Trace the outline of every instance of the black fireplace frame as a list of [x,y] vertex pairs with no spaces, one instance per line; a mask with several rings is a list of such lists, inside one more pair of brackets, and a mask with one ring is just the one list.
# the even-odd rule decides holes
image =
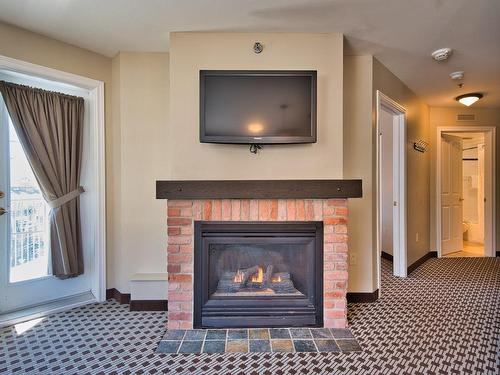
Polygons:
[[[201,221],[194,221],[194,309],[193,324],[194,328],[226,328],[237,327],[241,328],[264,327],[289,327],[298,326],[323,327],[323,221],[313,221],[281,222],[275,221],[259,222]],[[314,238],[314,275],[313,279],[314,287],[314,301],[304,298],[281,297],[267,298],[243,297],[230,299],[209,299],[208,270],[209,255],[203,244],[204,239],[221,235],[244,237],[268,237],[272,238],[286,236],[309,237]],[[232,301],[238,301],[236,307]]]

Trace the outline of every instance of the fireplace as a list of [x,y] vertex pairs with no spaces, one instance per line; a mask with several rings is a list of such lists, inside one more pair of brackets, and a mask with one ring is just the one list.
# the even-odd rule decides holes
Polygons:
[[194,328],[200,328],[306,326],[323,326],[323,222],[213,222],[195,221],[194,226]]
[[[356,180],[299,180],[277,181],[157,181],[157,197],[167,199],[167,215],[168,329],[191,329],[204,326],[260,326],[297,325],[343,328],[347,326],[347,233],[347,198],[361,196],[361,182]],[[252,249],[253,256],[243,254]],[[251,244],[258,238],[260,242]],[[273,196],[283,197],[274,200]]]

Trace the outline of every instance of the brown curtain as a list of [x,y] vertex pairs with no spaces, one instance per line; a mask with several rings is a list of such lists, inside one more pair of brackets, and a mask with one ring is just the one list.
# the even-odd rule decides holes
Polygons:
[[84,105],[83,98],[62,94],[0,81],[0,91],[21,144],[41,189],[43,196],[51,208],[50,215],[50,245],[53,275],[59,278],[76,277],[84,272],[80,217],[79,196],[84,190],[79,186],[82,152]]

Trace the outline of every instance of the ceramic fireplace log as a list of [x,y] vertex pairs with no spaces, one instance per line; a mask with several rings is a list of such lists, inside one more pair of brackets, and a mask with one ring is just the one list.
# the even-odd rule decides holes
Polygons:
[[254,266],[252,267],[242,271],[243,273],[243,284],[245,285],[250,277],[255,274],[259,271],[259,267],[258,266]]
[[284,280],[280,282],[275,282],[271,283],[270,288],[275,292],[278,294],[285,294],[294,293],[297,291],[292,281],[290,280]]
[[271,281],[269,287],[274,290],[277,294],[294,293],[297,291],[294,285],[289,272],[274,273],[272,279],[278,279],[281,281]]
[[222,277],[218,282],[217,291],[225,293],[232,293],[236,292],[241,289],[244,288],[247,283],[249,278],[254,274],[258,272],[259,266],[254,266],[249,268],[238,270],[241,275],[241,281],[235,281],[236,276],[238,272],[225,272]]
[[[251,281],[251,277],[259,272],[259,266],[255,266],[245,269],[241,269],[236,272],[224,272],[224,273],[218,283],[217,292],[222,293],[235,293],[244,289],[264,289],[268,288],[272,289],[275,293],[279,294],[296,293],[297,291],[292,280],[289,272],[283,272],[273,273],[274,267],[273,265],[268,265],[262,281],[263,282]],[[239,280],[235,281],[238,273],[241,275]]]
[[274,266],[272,265],[268,265],[266,269],[266,271],[263,278],[263,283],[262,281],[263,286],[267,288],[270,285],[273,273]]

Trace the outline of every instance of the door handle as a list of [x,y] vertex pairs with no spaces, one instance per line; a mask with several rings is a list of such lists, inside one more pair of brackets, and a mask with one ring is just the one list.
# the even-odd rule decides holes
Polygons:
[[4,215],[4,214],[8,212],[2,207],[0,207],[0,216]]
[[5,194],[3,191],[0,191],[0,198],[4,198]]
[[459,198],[460,203],[462,201],[464,201],[464,198]]

